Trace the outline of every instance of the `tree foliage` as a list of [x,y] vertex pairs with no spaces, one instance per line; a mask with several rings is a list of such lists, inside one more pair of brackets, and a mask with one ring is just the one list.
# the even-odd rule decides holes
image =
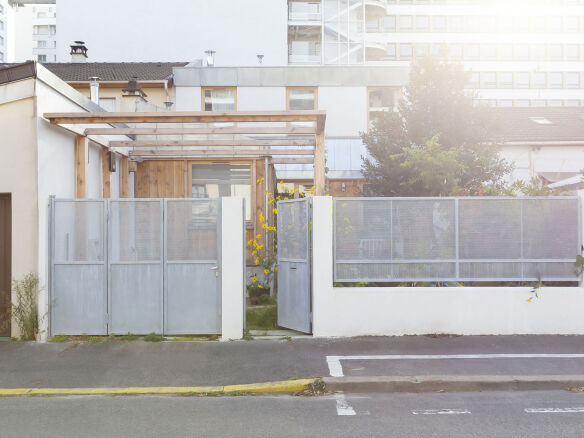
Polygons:
[[485,187],[499,184],[513,168],[498,153],[498,147],[490,142],[498,124],[497,117],[490,108],[475,105],[471,94],[464,87],[469,77],[461,65],[450,63],[428,56],[414,63],[397,112],[384,112],[374,120],[368,132],[361,134],[370,156],[364,157],[362,170],[366,180],[366,194],[376,196],[442,196],[456,194],[474,194]]

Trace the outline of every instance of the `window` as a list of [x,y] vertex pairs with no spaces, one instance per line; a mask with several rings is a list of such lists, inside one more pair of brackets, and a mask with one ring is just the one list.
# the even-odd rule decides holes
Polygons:
[[34,26],[33,27],[33,34],[38,35],[48,35],[49,33],[49,28],[48,26],[44,26],[36,25]]
[[46,48],[47,46],[46,41],[42,40],[38,40],[37,43],[37,48]]
[[531,49],[531,57],[537,60],[544,60],[546,57],[546,47],[545,45],[537,44],[538,45],[533,45]]
[[389,44],[386,49],[386,52],[387,58],[391,59],[395,59],[396,57],[396,45],[394,44]]
[[563,46],[560,44],[551,44],[549,48],[549,55],[552,60],[562,60],[563,58]]
[[47,17],[47,13],[45,12],[38,12],[37,14],[37,18],[45,18]]
[[44,62],[48,61],[46,59],[46,55],[44,54],[39,54],[37,58],[38,62]]
[[464,48],[464,54],[465,58],[470,59],[475,59],[479,57],[479,45],[477,44],[466,44]]
[[463,32],[464,30],[464,20],[462,16],[453,16],[449,17],[449,30],[452,32]]
[[483,33],[492,33],[496,31],[497,29],[497,18],[494,16],[484,16],[484,15],[480,17],[480,31]]
[[245,199],[246,220],[251,220],[251,164],[221,163],[206,164],[200,163],[195,163],[191,165],[191,193],[193,198],[212,198],[238,196]]
[[396,29],[396,16],[384,16],[382,22],[384,31],[389,32],[394,32]]
[[3,46],[4,44],[4,39],[1,35],[0,37],[0,46]]
[[580,86],[580,73],[578,72],[568,72],[565,77],[566,83],[566,87],[569,88],[579,88]]
[[56,26],[54,25],[50,25],[49,28],[49,34],[52,35],[56,35]]
[[499,87],[502,88],[512,88],[513,86],[513,74],[510,72],[503,72],[499,73]]
[[421,31],[419,30],[423,30],[425,31],[429,30],[429,17],[427,16],[416,16],[415,22],[416,24],[416,30]]
[[537,72],[533,74],[533,80],[532,85],[536,88],[546,88],[547,86],[547,74],[543,72]]
[[496,73],[492,72],[484,72],[481,74],[482,86],[484,88],[496,88],[497,86],[497,80]]
[[516,59],[525,60],[529,58],[529,46],[526,44],[519,44],[515,46],[514,51],[515,57]]
[[549,73],[549,84],[550,88],[562,88],[563,86],[563,77],[562,73],[556,72],[552,72],[554,73]]
[[287,110],[317,110],[317,87],[311,87],[302,88],[292,87],[294,88],[289,87],[287,90]]
[[408,59],[412,58],[413,54],[413,48],[412,44],[408,43],[403,43],[399,45],[400,57],[400,59]]
[[580,28],[580,17],[576,16],[567,16],[565,19],[565,30],[568,32],[579,32]]
[[228,88],[202,88],[203,98],[203,111],[234,111],[236,108],[236,88],[232,87]]
[[498,100],[497,102],[497,106],[500,107],[512,107],[513,105],[513,101],[511,100]]
[[513,102],[513,106],[516,107],[529,107],[530,105],[530,101],[528,100],[516,100]]
[[492,44],[484,44],[480,46],[481,54],[481,58],[484,59],[495,59],[497,56],[497,49],[496,45]]
[[447,20],[445,16],[433,16],[432,19],[432,30],[438,32],[445,32],[447,29]]
[[531,102],[531,106],[534,107],[544,107],[547,105],[545,100],[532,100]]
[[564,106],[573,107],[581,106],[580,105],[580,101],[578,100],[565,100],[564,102]]
[[0,62],[3,62],[4,60],[4,53],[0,51]]
[[552,32],[562,32],[563,30],[563,17],[559,16],[553,16],[549,18],[549,30]]
[[368,111],[369,121],[371,122],[375,120],[379,113],[394,111],[397,107],[397,103],[400,89],[388,87],[368,88]]
[[529,73],[523,72],[518,72],[516,73],[515,74],[515,87],[518,88],[529,88],[530,83],[529,78]]
[[4,29],[4,22],[0,20],[0,31],[3,31]]
[[400,16],[399,19],[399,30],[404,32],[408,32],[412,30],[412,24],[413,26],[412,20],[412,16]]
[[513,46],[508,44],[504,44],[499,46],[499,57],[502,59],[509,60],[513,58]]
[[366,23],[366,31],[369,33],[375,33],[379,32],[379,21],[378,19],[374,19],[372,20],[368,20]]
[[428,54],[429,52],[429,44],[425,43],[419,43],[415,45],[415,52],[417,57],[422,57]]
[[566,58],[569,60],[578,60],[580,59],[579,54],[579,46],[575,44],[568,44],[570,45],[566,45],[565,49],[566,53]]
[[554,107],[559,107],[563,106],[563,101],[561,100],[548,100],[547,102],[547,106]]
[[538,17],[532,17],[531,22],[531,30],[534,32],[545,32],[546,30],[546,21],[544,16],[540,16]]
[[463,48],[462,44],[451,44],[449,47],[449,53],[451,58],[456,59],[461,59],[463,55]]

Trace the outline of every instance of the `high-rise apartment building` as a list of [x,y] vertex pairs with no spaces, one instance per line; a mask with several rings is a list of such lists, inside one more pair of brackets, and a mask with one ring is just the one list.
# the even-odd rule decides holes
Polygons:
[[[57,58],[56,29],[56,0],[0,0],[0,62],[23,62],[29,60],[35,60],[41,62],[55,62]],[[4,50],[2,50],[3,44],[4,39]]]
[[479,90],[479,97],[496,106],[576,106],[584,104],[584,2],[579,0],[288,0],[288,64],[293,65],[319,64],[332,65],[362,65],[407,66],[413,60],[427,53],[434,53],[464,64],[471,73],[469,87]]

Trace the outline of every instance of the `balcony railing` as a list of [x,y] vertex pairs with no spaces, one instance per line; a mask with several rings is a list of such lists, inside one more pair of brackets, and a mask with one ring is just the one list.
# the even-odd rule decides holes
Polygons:
[[288,19],[291,21],[321,21],[321,4],[313,2],[290,2],[288,9]]

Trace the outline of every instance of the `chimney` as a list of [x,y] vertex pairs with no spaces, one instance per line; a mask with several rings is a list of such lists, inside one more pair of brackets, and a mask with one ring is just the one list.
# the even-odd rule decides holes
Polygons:
[[93,77],[89,77],[90,85],[90,100],[99,105],[99,96],[100,78],[96,76],[91,76]]
[[70,53],[71,57],[71,63],[85,63],[87,58],[87,52],[88,50],[83,41],[75,41],[70,47],[71,49]]

